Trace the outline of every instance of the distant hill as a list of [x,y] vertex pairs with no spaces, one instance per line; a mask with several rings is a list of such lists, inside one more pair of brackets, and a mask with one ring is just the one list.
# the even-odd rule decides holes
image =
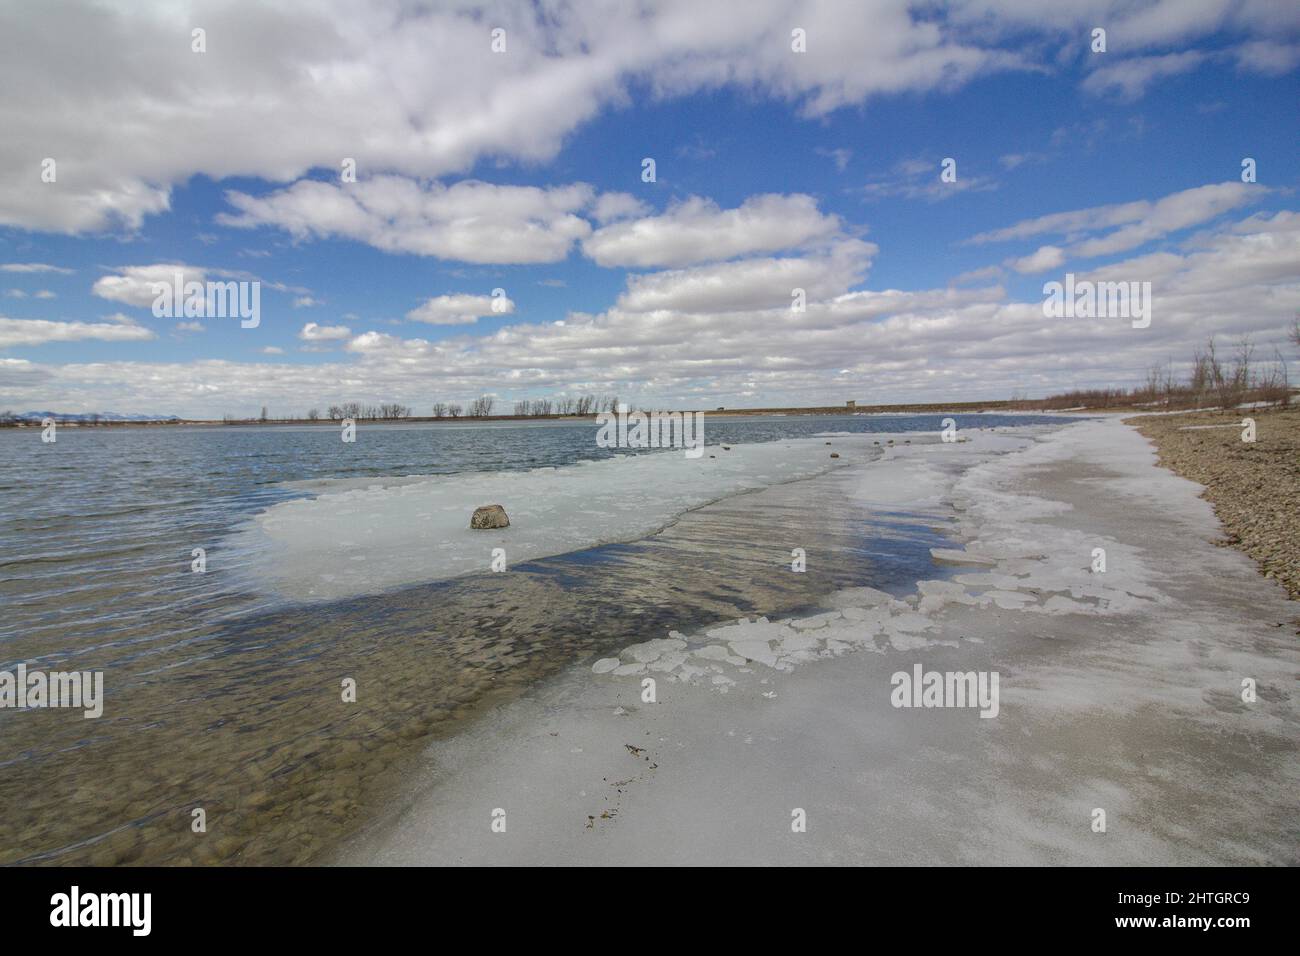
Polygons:
[[107,422],[131,422],[176,421],[180,417],[173,415],[166,416],[137,414],[129,415],[111,412],[62,413],[45,410],[47,411],[30,411],[13,414],[14,419],[38,422],[48,417],[60,422],[89,422],[97,420]]

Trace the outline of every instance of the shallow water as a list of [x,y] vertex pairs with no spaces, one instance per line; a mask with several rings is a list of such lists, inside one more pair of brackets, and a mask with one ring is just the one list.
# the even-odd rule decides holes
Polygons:
[[[426,739],[529,687],[555,669],[646,638],[744,615],[791,613],[835,588],[856,584],[905,587],[930,571],[928,548],[941,540],[933,516],[857,515],[847,506],[844,471],[721,501],[691,513],[651,538],[514,565],[508,574],[484,574],[308,607],[274,599],[219,572],[190,574],[191,547],[220,538],[264,508],[305,492],[286,483],[317,479],[528,468],[607,456],[594,443],[594,426],[548,423],[521,425],[370,426],[364,429],[365,455],[342,456],[333,427],[61,429],[56,445],[41,445],[39,430],[0,430],[0,599],[0,666],[105,671],[105,716],[91,721],[70,710],[0,711],[0,862],[303,862],[317,858],[382,800],[403,760]],[[833,432],[937,430],[941,416],[709,419],[708,442],[742,442]],[[788,562],[791,547],[806,547],[819,573],[792,575]],[[960,426],[1038,423],[1031,417],[957,416]],[[342,679],[357,681],[357,703],[341,701]],[[191,831],[192,810],[206,811],[207,833]]]

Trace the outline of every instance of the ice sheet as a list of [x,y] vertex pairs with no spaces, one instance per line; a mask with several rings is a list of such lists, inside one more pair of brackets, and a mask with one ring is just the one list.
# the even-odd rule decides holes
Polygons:
[[[503,549],[506,566],[604,544],[636,540],[670,525],[681,514],[719,499],[815,475],[877,454],[868,435],[837,439],[835,448],[843,457],[831,460],[825,440],[795,439],[746,445],[708,446],[704,456],[692,461],[676,450],[638,454],[556,468],[401,479],[397,481],[349,479],[311,483],[316,495],[275,505],[258,516],[230,542],[249,581],[294,600],[330,600],[491,570],[494,549]],[[502,504],[511,521],[509,529],[470,531],[469,521],[476,506]]]

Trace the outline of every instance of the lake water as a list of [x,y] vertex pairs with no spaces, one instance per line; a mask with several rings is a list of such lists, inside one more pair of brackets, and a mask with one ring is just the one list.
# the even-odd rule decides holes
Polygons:
[[[593,423],[361,424],[356,445],[343,445],[337,426],[60,428],[56,443],[43,445],[39,429],[0,429],[0,667],[104,672],[104,716],[86,721],[78,710],[0,710],[0,862],[304,862],[316,859],[400,786],[401,768],[429,735],[455,732],[455,726],[577,660],[667,632],[747,615],[793,613],[836,587],[904,587],[930,574],[928,548],[943,542],[942,521],[927,515],[848,516],[841,472],[715,502],[645,539],[607,543],[512,566],[510,574],[477,573],[334,601],[299,603],[253,583],[225,564],[192,574],[192,548],[216,549],[268,508],[308,494],[313,481],[559,468],[628,452],[597,448]],[[757,443],[838,433],[938,432],[943,415],[747,417],[708,416],[708,445]],[[792,531],[818,539],[823,555],[817,576],[784,574],[771,555],[788,553]],[[1060,422],[1045,416],[955,415],[960,429]],[[344,679],[356,681],[357,703],[340,698]],[[207,832],[194,832],[194,810],[202,809]]]

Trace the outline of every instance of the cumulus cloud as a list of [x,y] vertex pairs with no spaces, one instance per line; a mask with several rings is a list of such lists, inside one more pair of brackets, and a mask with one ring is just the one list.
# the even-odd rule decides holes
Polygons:
[[299,339],[309,343],[321,343],[336,342],[348,339],[351,335],[351,330],[345,326],[323,326],[313,322],[307,322],[298,334]]
[[[401,401],[421,409],[437,399],[464,401],[487,390],[507,396],[614,390],[636,401],[708,408],[756,400],[794,404],[1000,397],[1020,388],[1042,393],[1074,387],[1135,384],[1152,363],[1189,357],[1189,343],[1250,332],[1263,350],[1283,342],[1284,328],[1300,304],[1300,213],[1282,212],[1239,220],[1201,234],[1188,249],[1139,255],[1081,275],[1081,279],[1153,282],[1153,324],[1142,331],[1110,318],[1045,320],[1040,299],[1013,301],[1000,286],[912,291],[832,289],[810,301],[802,315],[764,301],[745,307],[734,294],[710,297],[686,284],[660,308],[631,312],[621,304],[598,314],[570,313],[565,321],[510,325],[486,337],[465,335],[431,342],[370,331],[348,340],[344,360],[317,365],[274,365],[205,360],[191,363],[106,362],[28,367],[5,390],[5,405],[39,404],[51,395],[87,406],[214,415],[254,411],[262,402],[298,406],[344,400]],[[632,279],[624,301],[642,294]]]
[[344,238],[362,242],[389,253],[406,253],[481,264],[549,263],[565,259],[575,241],[591,233],[591,224],[576,214],[592,203],[595,191],[584,183],[552,188],[497,185],[469,180],[448,186],[395,176],[380,176],[355,183],[332,183],[304,180],[260,197],[233,191],[226,198],[240,212],[217,217],[226,225],[242,228],[273,226],[287,231],[297,239]]
[[256,282],[261,287],[284,293],[298,294],[300,298],[296,304],[318,304],[304,288],[266,280],[244,271],[195,266],[182,263],[159,263],[147,265],[120,267],[118,272],[103,276],[94,283],[91,290],[95,296],[139,307],[151,307],[157,296],[155,286],[161,284],[173,288],[178,279],[183,285],[193,282],[205,284],[211,276],[223,281]]
[[478,318],[494,314],[505,314],[514,313],[515,303],[503,295],[498,297],[478,295],[457,294],[440,296],[428,299],[421,305],[405,314],[407,319],[436,325],[474,324]]
[[[44,157],[58,160],[58,183],[35,188],[18,175],[0,184],[0,224],[67,232],[139,227],[145,216],[169,209],[171,187],[199,173],[218,180],[239,175],[287,183],[318,167],[337,171],[342,157],[355,157],[363,174],[394,173],[423,178],[461,174],[485,156],[540,163],[553,157],[568,134],[609,104],[622,102],[634,80],[665,97],[721,86],[767,90],[815,116],[874,94],[950,87],[980,74],[1019,66],[1019,55],[960,41],[933,18],[916,19],[905,4],[891,0],[840,7],[771,0],[748,4],[745,17],[683,0],[665,0],[642,8],[619,3],[548,5],[543,9],[522,0],[505,0],[494,7],[495,21],[508,27],[509,56],[490,52],[487,23],[475,9],[381,0],[361,6],[340,0],[202,4],[179,19],[168,5],[148,2],[114,5],[74,2],[0,9],[0,34],[9,40],[0,63],[0,88],[25,91],[0,103],[0,167],[37,173]],[[814,39],[817,56],[796,64],[788,53],[790,24],[798,20]],[[212,41],[203,57],[175,38],[201,18]],[[53,68],[56,63],[77,63],[76,71]]]
[[695,196],[671,206],[664,214],[603,226],[583,242],[583,252],[600,265],[638,268],[671,267],[726,260],[746,255],[769,253],[798,247],[836,234],[842,228],[838,217],[820,212],[813,197],[800,194],[788,195],[767,194],[748,197],[739,208],[724,210],[711,200]]
[[179,263],[162,263],[150,265],[124,267],[119,273],[103,276],[94,283],[91,291],[96,296],[134,306],[151,307],[157,295],[153,288],[158,282],[171,287],[179,274],[182,283],[206,281],[207,270]]
[[151,330],[135,324],[107,323],[96,323],[16,319],[0,316],[0,348],[41,345],[53,342],[65,342],[90,339],[108,342],[143,341],[157,337]]
[[592,209],[592,216],[601,225],[621,219],[644,216],[650,213],[650,207],[639,199],[626,192],[612,192],[599,195]]
[[843,240],[823,254],[803,257],[760,258],[630,276],[624,293],[618,300],[617,307],[624,312],[680,311],[685,312],[725,312],[760,309],[791,310],[793,290],[802,289],[806,299],[830,298],[861,282],[877,249],[876,245],[858,240]]
[[1034,252],[1027,256],[1008,260],[1006,265],[1015,271],[1024,274],[1033,274],[1057,268],[1064,264],[1066,258],[1064,251],[1060,247],[1048,245],[1041,247]]
[[[538,5],[524,0],[500,0],[492,5],[493,21],[508,29],[509,54],[491,53],[486,18],[470,5],[312,0],[197,2],[189,13],[157,0],[115,4],[73,1],[0,6],[0,35],[8,40],[0,64],[0,89],[24,91],[0,101],[0,168],[16,172],[0,183],[0,224],[71,233],[139,227],[145,217],[170,209],[171,188],[199,173],[217,180],[238,176],[289,183],[318,168],[337,173],[344,156],[356,159],[363,178],[384,172],[424,179],[464,174],[484,158],[533,164],[553,159],[568,135],[608,107],[625,102],[634,85],[662,98],[727,87],[781,98],[811,118],[879,96],[955,88],[999,71],[1053,69],[1060,42],[1099,22],[1108,24],[1110,48],[1116,54],[1181,43],[1222,27],[1256,46],[1241,61],[1282,69],[1292,60],[1276,34],[1297,28],[1294,6],[1263,0],[1156,0],[1067,0],[1049,5],[1027,0],[966,0],[945,6],[878,0],[846,4],[783,0],[749,0],[741,18],[730,5],[683,0]],[[1092,83],[1133,91],[1182,60],[1095,74]],[[201,57],[176,38],[201,19],[212,42]],[[790,55],[791,24],[807,30],[809,55]],[[58,181],[43,185],[37,179],[43,158],[57,160]]]

